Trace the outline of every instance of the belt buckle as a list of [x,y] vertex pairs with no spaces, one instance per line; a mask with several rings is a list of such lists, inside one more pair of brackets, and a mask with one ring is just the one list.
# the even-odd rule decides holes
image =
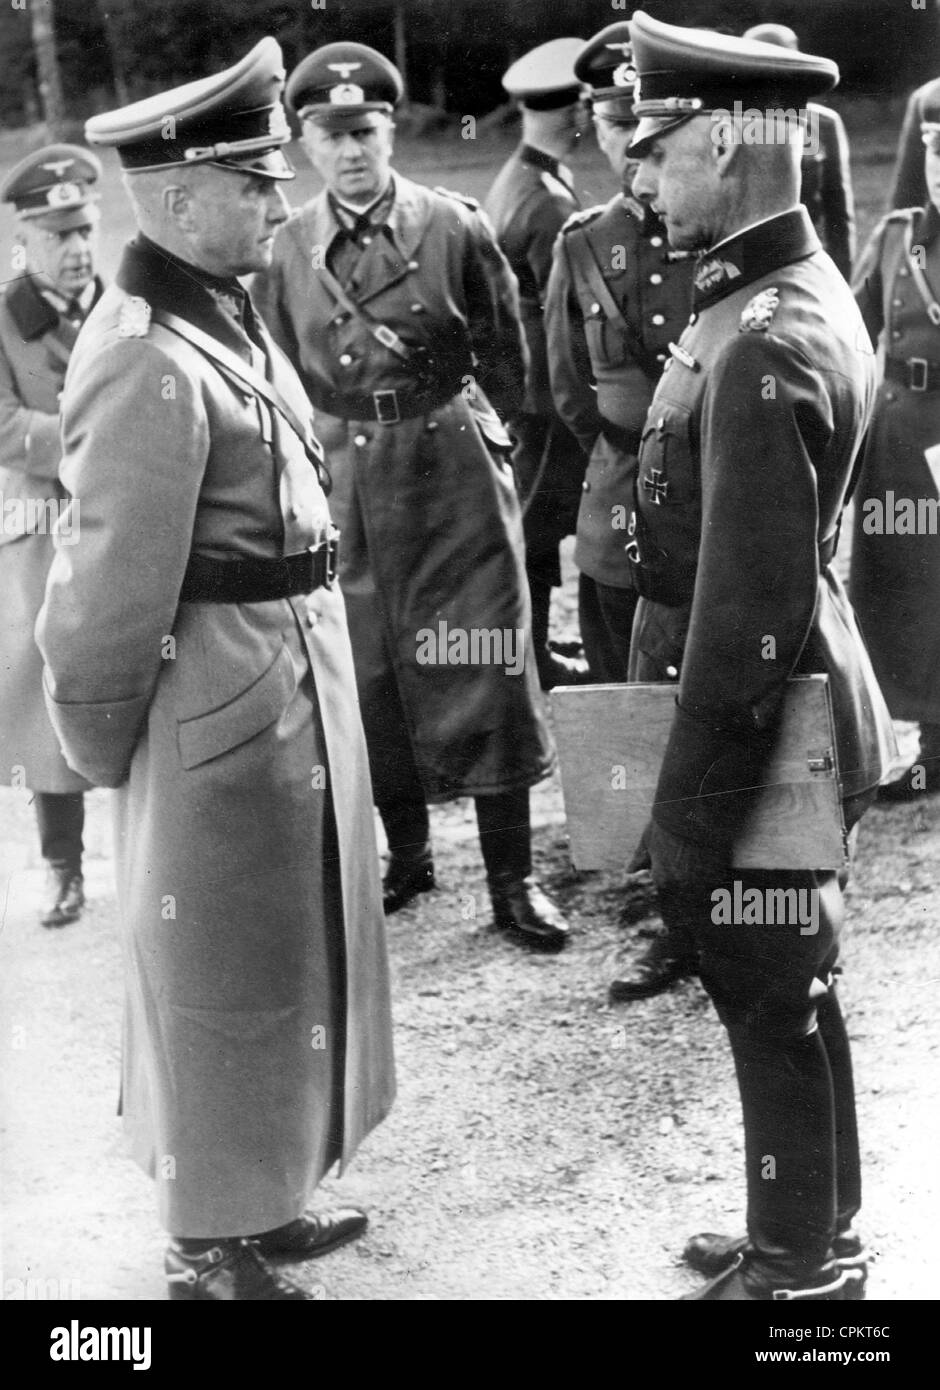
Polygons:
[[373,397],[377,422],[384,425],[390,425],[401,421],[397,395],[397,391],[393,389],[386,389],[373,392]]
[[908,386],[911,391],[920,392],[926,392],[928,387],[928,363],[926,358],[910,358],[907,363],[909,379]]

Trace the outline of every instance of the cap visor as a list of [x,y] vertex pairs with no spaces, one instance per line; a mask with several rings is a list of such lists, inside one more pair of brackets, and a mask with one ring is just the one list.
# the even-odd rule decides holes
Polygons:
[[649,151],[649,147],[654,140],[671,130],[685,123],[697,113],[693,112],[675,117],[644,117],[640,120],[634,137],[629,148],[630,155],[634,158],[644,158]]
[[100,210],[94,202],[88,202],[73,207],[53,210],[49,209],[28,210],[18,214],[21,218],[46,230],[55,231],[66,231],[78,228],[97,225],[100,220]]
[[256,175],[277,180],[293,180],[296,176],[296,172],[281,149],[276,149],[269,152],[240,159],[229,158],[211,162],[240,173]]

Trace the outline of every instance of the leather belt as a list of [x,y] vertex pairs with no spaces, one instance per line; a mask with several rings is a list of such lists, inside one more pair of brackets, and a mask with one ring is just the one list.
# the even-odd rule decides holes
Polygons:
[[913,392],[923,393],[940,390],[940,363],[917,357],[906,359],[895,359],[888,357],[885,362],[884,375],[886,379],[901,385]]
[[382,425],[393,425],[403,420],[420,417],[442,406],[458,394],[461,386],[446,387],[442,386],[432,391],[418,392],[393,389],[385,389],[359,395],[342,395],[318,390],[308,381],[307,392],[315,411],[349,420],[374,421]]
[[246,558],[235,560],[219,560],[197,554],[191,554],[183,580],[180,601],[238,603],[265,602],[310,592],[319,587],[331,588],[336,577],[339,533],[335,528],[330,538],[301,552],[274,559]]

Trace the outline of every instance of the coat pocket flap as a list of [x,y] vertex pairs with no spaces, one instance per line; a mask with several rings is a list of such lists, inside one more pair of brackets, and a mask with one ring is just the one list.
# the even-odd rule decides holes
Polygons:
[[225,705],[208,713],[178,722],[178,740],[182,767],[191,769],[245,743],[279,718],[296,690],[296,681],[291,656],[285,644],[267,671],[250,686]]

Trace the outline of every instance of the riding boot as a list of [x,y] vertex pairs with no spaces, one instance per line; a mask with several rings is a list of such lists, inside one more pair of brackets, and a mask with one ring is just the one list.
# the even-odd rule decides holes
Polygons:
[[512,934],[531,947],[543,950],[559,950],[564,946],[568,935],[567,925],[558,909],[546,895],[532,873],[529,791],[525,788],[509,792],[476,796],[475,803],[481,846],[496,926]]
[[427,806],[423,799],[397,799],[379,802],[378,807],[386,834],[390,855],[383,886],[383,907],[387,915],[394,913],[421,893],[429,891],[436,887],[430,838],[430,824]]

